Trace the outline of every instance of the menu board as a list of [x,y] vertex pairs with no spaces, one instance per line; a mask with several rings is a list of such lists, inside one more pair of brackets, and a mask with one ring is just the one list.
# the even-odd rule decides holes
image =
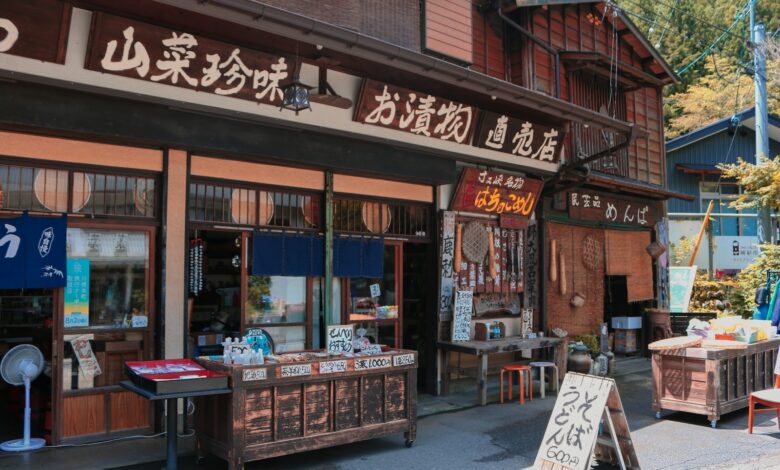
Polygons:
[[470,337],[472,312],[473,308],[473,293],[470,291],[457,291],[455,297],[454,312],[452,326],[452,341],[468,341]]

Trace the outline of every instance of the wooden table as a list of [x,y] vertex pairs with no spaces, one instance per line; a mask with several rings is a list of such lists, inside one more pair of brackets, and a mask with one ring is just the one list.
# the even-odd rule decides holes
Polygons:
[[654,351],[652,357],[653,387],[653,398],[652,405],[658,419],[662,410],[674,410],[706,415],[710,421],[712,427],[716,427],[721,415],[733,411],[747,407],[751,392],[772,388],[774,381],[774,369],[780,345],[780,338],[758,342],[739,349],[694,348]]
[[456,342],[438,341],[438,348],[443,351],[442,369],[444,376],[442,394],[446,396],[449,392],[450,372],[447,355],[449,351],[473,355],[477,356],[477,375],[476,380],[478,400],[479,404],[483,406],[487,404],[487,381],[488,359],[489,355],[523,350],[552,348],[556,349],[555,359],[559,369],[560,377],[564,377],[566,370],[565,364],[561,364],[560,358],[565,356],[556,351],[564,345],[563,339],[548,337],[528,339],[517,336],[487,341],[470,341]]
[[407,447],[411,447],[416,437],[417,371],[417,352],[408,350],[390,350],[378,355],[355,357],[328,357],[289,363],[267,363],[263,365],[226,365],[221,362],[200,358],[196,360],[207,369],[227,373],[232,395],[197,398],[195,425],[198,455],[213,454],[226,460],[230,470],[241,470],[246,462],[264,459],[400,433],[404,433]]
[[126,389],[135,393],[151,401],[160,400],[166,400],[167,406],[167,420],[166,431],[167,441],[166,464],[165,470],[177,470],[177,434],[178,430],[177,421],[177,403],[179,398],[210,396],[216,395],[229,394],[233,391],[229,389],[220,389],[174,393],[158,394],[149,390],[144,389],[129,381],[122,381],[119,385]]

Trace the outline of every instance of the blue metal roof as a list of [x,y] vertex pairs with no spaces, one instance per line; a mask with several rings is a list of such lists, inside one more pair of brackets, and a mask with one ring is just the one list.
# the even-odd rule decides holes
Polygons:
[[[755,117],[755,108],[750,108],[688,133],[675,138],[666,142],[666,148],[667,152],[673,151],[697,141],[710,136],[727,129],[733,125],[732,120],[736,117],[741,122]],[[780,129],[780,118],[773,115],[769,115],[769,125]]]

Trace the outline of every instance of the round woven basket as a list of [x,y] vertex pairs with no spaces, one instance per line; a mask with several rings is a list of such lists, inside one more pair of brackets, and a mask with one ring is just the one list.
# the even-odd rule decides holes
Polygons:
[[582,261],[584,266],[589,270],[594,271],[599,269],[603,258],[602,243],[597,239],[591,235],[587,235],[582,242]]
[[484,225],[477,222],[470,222],[463,228],[462,241],[462,251],[465,258],[469,261],[474,263],[478,263],[483,261],[488,252],[489,244],[487,231]]

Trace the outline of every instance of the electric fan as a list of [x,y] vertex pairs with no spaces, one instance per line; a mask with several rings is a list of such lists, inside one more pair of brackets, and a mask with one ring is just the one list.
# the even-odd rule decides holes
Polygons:
[[0,363],[0,374],[5,381],[12,385],[25,385],[24,431],[23,438],[0,443],[0,450],[15,452],[39,449],[44,446],[46,440],[38,438],[30,438],[30,384],[43,370],[44,358],[40,350],[33,345],[26,344],[15,347],[5,354]]

